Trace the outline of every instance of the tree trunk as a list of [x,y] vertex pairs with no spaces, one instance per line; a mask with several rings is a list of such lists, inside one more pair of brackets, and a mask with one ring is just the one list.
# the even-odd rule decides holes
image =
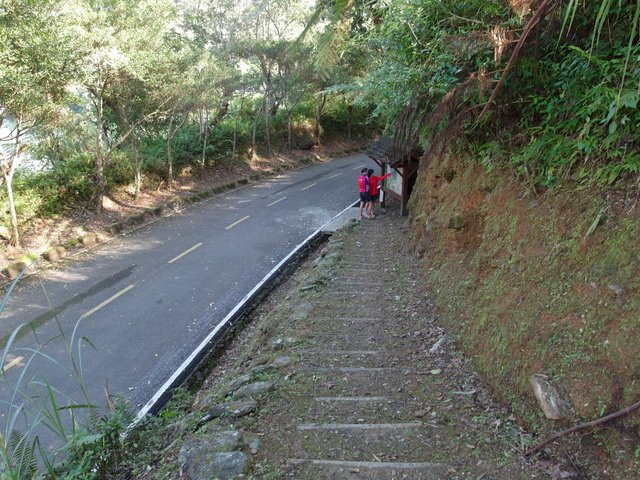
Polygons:
[[261,112],[264,105],[264,101],[258,110],[254,121],[252,137],[252,143],[251,154],[252,158],[255,154],[256,150],[256,143],[257,127]]
[[140,144],[138,139],[134,137],[132,142],[134,151],[134,166],[135,170],[134,175],[134,198],[138,199],[141,189],[141,179],[142,175],[141,171],[142,165],[141,166]]
[[205,166],[206,158],[206,149],[207,147],[210,130],[208,127],[208,110],[205,110],[205,126],[203,136],[203,145],[201,161],[201,166],[203,167]]
[[3,171],[3,176],[6,186],[6,188],[9,204],[11,225],[12,233],[10,241],[10,245],[17,247],[21,247],[18,226],[18,222],[16,209],[12,186],[13,172],[9,171],[10,172]]
[[321,119],[326,101],[327,95],[323,94],[320,101],[317,106],[316,111],[316,117],[315,134],[318,145],[320,145],[321,141],[322,131],[321,123]]
[[349,104],[347,107],[348,116],[347,123],[347,134],[349,139],[351,140],[352,136],[352,129],[353,109],[353,105]]
[[292,148],[292,120],[293,110],[291,110],[287,112],[287,146],[290,151]]
[[167,133],[167,144],[166,148],[167,154],[168,176],[168,189],[171,190],[173,189],[173,168],[172,145],[172,141],[173,137],[172,130],[172,126],[174,121],[174,117],[172,115],[169,125]]
[[234,160],[236,158],[237,142],[237,138],[238,120],[242,112],[243,107],[244,103],[244,94],[241,94],[239,111],[238,109],[235,116],[234,123],[233,139],[232,156]]
[[96,165],[96,209],[97,213],[101,213],[103,210],[103,206],[105,187],[104,166],[105,168],[104,147],[104,107],[101,93],[96,100],[96,106],[98,121],[96,143],[96,156],[95,161]]
[[270,134],[270,116],[269,97],[266,95],[265,100],[264,116],[265,118],[265,141],[267,148],[268,155],[271,156],[272,152]]

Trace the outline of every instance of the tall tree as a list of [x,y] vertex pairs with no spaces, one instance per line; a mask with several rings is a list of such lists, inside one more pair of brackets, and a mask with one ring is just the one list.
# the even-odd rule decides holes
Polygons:
[[[96,207],[98,211],[102,210],[106,187],[105,168],[112,159],[114,150],[127,142],[134,154],[135,178],[136,195],[140,188],[140,127],[151,117],[158,114],[155,103],[148,101],[150,90],[158,86],[158,79],[162,78],[165,49],[165,39],[175,15],[172,3],[168,0],[161,1],[147,0],[84,0],[85,13],[83,21],[83,40],[90,48],[89,61],[85,63],[84,84],[89,94],[94,109],[96,128],[95,145],[96,181]],[[108,128],[111,118],[115,119],[115,130]]]
[[65,97],[67,84],[75,74],[76,56],[71,37],[66,27],[62,2],[51,0],[4,0],[0,7],[0,142],[0,171],[8,196],[12,231],[11,244],[19,247],[20,239],[18,221],[12,183],[18,163],[30,140],[30,135],[37,126],[52,119],[61,101]]

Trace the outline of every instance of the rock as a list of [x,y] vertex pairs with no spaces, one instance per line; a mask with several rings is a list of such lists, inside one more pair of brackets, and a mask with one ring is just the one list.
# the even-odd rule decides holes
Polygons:
[[207,430],[208,435],[207,440],[215,451],[220,452],[229,452],[240,449],[243,444],[243,435],[241,431],[235,430],[227,430],[217,425],[211,425]]
[[271,365],[275,368],[282,368],[286,367],[290,365],[292,361],[290,357],[288,356],[280,356],[273,361]]
[[8,277],[12,280],[16,278],[25,270],[35,262],[39,258],[35,256],[30,254],[26,254],[28,255],[23,255],[16,259],[16,262],[9,265],[2,270],[2,273]]
[[83,246],[88,247],[92,246],[98,243],[98,239],[97,234],[93,233],[88,233],[80,237],[80,242],[81,242]]
[[215,418],[224,417],[229,417],[236,418],[247,415],[255,410],[257,406],[257,402],[254,400],[247,400],[245,401],[231,402],[213,405],[209,408],[207,416],[201,422],[207,421]]
[[611,285],[608,285],[608,289],[612,291],[616,296],[619,296],[623,294],[624,292],[624,288],[618,285],[613,284],[609,284]]
[[248,432],[244,432],[242,437],[244,446],[248,449],[251,454],[256,454],[260,446],[260,440],[258,436],[252,433]]
[[182,474],[191,480],[210,480],[214,478],[221,480],[230,480],[246,473],[248,464],[247,456],[243,453],[238,451],[228,452],[217,452],[212,443],[204,439],[195,438],[191,438],[184,443],[180,450],[178,458],[178,464]]
[[298,321],[307,318],[313,309],[313,306],[308,302],[302,302],[304,303],[295,304],[292,308],[292,313],[289,318],[294,321]]
[[288,337],[284,339],[280,338],[279,338],[275,340],[271,343],[273,349],[276,350],[283,348],[286,345],[291,345],[295,344],[297,340],[293,337]]
[[11,239],[11,233],[9,229],[5,226],[1,224],[0,225],[0,238],[2,238],[8,241]]
[[416,258],[420,259],[421,258],[423,257],[426,252],[425,246],[420,243],[419,242],[416,246],[415,251]]
[[317,143],[317,140],[311,136],[307,136],[297,141],[297,145],[299,149],[304,150],[309,150],[314,147]]
[[108,233],[112,235],[116,235],[122,232],[124,227],[124,225],[120,222],[116,222],[107,226],[105,229]]
[[251,374],[247,373],[248,374],[244,374],[230,382],[228,391],[230,392],[250,383],[252,379]]
[[467,221],[465,219],[462,215],[453,215],[449,220],[448,224],[448,228],[453,229],[459,230],[463,228],[467,225]]
[[240,388],[233,393],[233,399],[241,399],[249,397],[253,397],[273,389],[274,385],[272,382],[261,381],[263,382],[255,382],[244,386]]
[[442,370],[440,369],[434,369],[429,372],[433,375],[438,375],[442,373]]
[[442,346],[446,340],[447,337],[445,333],[429,350],[430,353],[434,353],[438,351]]
[[414,412],[414,417],[419,418],[425,417],[426,416],[428,412],[427,411],[423,409],[424,410],[418,410]]
[[568,405],[560,396],[556,388],[551,385],[547,377],[543,375],[535,374],[529,378],[534,394],[539,402],[544,413],[547,418],[556,420],[570,417],[570,410]]
[[62,246],[56,246],[52,247],[43,253],[42,256],[46,261],[54,262],[60,259],[65,257],[68,251]]

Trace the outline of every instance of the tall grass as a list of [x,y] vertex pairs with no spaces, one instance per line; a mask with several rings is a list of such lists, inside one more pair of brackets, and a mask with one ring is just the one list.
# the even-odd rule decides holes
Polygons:
[[[108,398],[106,414],[101,415],[102,408],[90,400],[83,368],[83,346],[94,346],[88,338],[79,334],[81,320],[77,321],[70,336],[63,328],[57,317],[54,317],[58,332],[56,340],[61,339],[64,346],[63,360],[58,360],[45,351],[50,342],[40,343],[34,327],[28,324],[24,324],[15,329],[9,337],[0,357],[2,368],[2,380],[8,387],[9,396],[1,401],[4,413],[0,430],[0,480],[52,479],[103,479],[117,461],[121,450],[120,435],[132,417]],[[37,362],[44,361],[48,366],[73,378],[77,391],[73,394],[63,391],[50,383],[40,371],[34,371]],[[24,358],[17,378],[11,379],[4,367],[11,355]],[[15,288],[24,275],[24,271],[10,285],[0,305],[0,313],[4,310]],[[18,340],[30,337],[31,332],[36,347],[20,346]],[[53,448],[46,446],[43,438],[46,434],[53,437],[58,446]]]

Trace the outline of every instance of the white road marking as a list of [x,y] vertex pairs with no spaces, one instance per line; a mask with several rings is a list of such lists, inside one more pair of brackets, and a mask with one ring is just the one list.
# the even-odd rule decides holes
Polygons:
[[316,183],[318,182],[311,184],[301,189],[300,191],[303,191],[308,189],[318,184]]
[[20,356],[19,356],[7,363],[2,369],[3,373],[15,366],[18,366],[24,359],[24,357]]
[[202,243],[200,242],[174,258],[167,262],[169,264],[173,263],[186,255],[190,253],[201,246],[202,246]]
[[339,176],[343,174],[345,172],[342,172],[338,173],[327,178],[331,179]]
[[270,207],[286,199],[287,197],[285,196],[267,205],[267,207]]
[[358,166],[353,169],[354,170],[360,170],[366,166],[365,164]]
[[242,222],[251,217],[248,215],[233,223],[225,228],[227,230],[232,228]]
[[132,289],[136,285],[130,285],[108,299],[104,301],[98,305],[81,316],[80,319],[86,318],[116,299],[127,292]]

